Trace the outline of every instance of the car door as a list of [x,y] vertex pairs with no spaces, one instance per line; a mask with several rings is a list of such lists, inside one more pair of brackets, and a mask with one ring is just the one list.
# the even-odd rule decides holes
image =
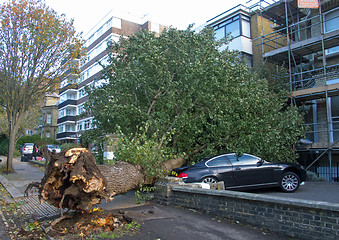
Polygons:
[[255,156],[247,154],[243,154],[243,155],[238,157],[234,154],[228,154],[227,157],[230,161],[233,167],[233,172],[234,176],[237,186],[256,186],[265,185],[273,182],[273,167],[266,164],[262,164],[261,159]]
[[219,181],[223,181],[225,185],[226,188],[231,186],[235,186],[236,182],[233,173],[233,168],[231,163],[225,155],[221,155],[210,159],[210,160],[206,162],[206,165],[213,176],[214,175]]

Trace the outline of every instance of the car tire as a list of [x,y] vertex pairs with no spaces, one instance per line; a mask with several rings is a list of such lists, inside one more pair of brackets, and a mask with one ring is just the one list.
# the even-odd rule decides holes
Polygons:
[[201,182],[204,183],[213,184],[218,182],[216,178],[212,177],[206,177],[202,179]]
[[26,161],[26,157],[21,157],[21,162],[25,162]]
[[280,187],[284,193],[285,192],[291,193],[295,191],[299,188],[300,184],[300,179],[298,175],[292,172],[284,172],[280,181]]

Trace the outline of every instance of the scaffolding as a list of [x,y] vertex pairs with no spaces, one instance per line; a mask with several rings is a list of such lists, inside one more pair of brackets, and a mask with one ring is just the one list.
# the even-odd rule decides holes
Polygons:
[[314,168],[325,155],[328,157],[328,173],[326,177],[331,181],[339,179],[338,160],[336,158],[337,168],[333,168],[333,161],[332,157],[339,152],[339,144],[338,139],[334,139],[334,136],[339,135],[339,127],[333,127],[339,125],[339,119],[332,118],[331,109],[331,97],[339,96],[339,27],[332,24],[336,22],[339,23],[339,14],[330,14],[339,11],[339,0],[319,0],[319,9],[299,9],[297,0],[261,0],[249,7],[253,15],[258,17],[261,21],[260,26],[258,37],[252,39],[254,48],[256,48],[264,62],[268,62],[275,65],[277,70],[280,66],[284,66],[288,72],[285,83],[289,87],[291,104],[299,106],[304,105],[324,104],[323,118],[321,122],[317,117],[316,122],[309,123],[310,131],[306,134],[312,137],[313,143],[297,150],[301,151],[312,151],[315,156],[311,161],[305,159],[305,164],[309,164],[308,169]]

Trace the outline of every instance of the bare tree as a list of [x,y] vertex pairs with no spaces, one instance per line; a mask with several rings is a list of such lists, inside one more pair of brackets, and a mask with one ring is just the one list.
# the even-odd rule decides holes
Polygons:
[[3,3],[0,7],[0,87],[2,90],[0,93],[0,102],[6,112],[11,134],[9,140],[8,166],[12,169],[12,162],[15,143],[15,137],[20,125],[21,120],[33,105],[43,97],[46,92],[53,92],[63,78],[64,79],[70,72],[78,74],[78,65],[76,59],[81,58],[83,42],[76,33],[72,21],[68,22],[64,15],[59,16],[56,12],[48,7],[39,0],[16,0]]

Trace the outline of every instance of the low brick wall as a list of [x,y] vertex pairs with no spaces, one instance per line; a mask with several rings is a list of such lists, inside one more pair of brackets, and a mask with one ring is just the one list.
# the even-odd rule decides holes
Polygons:
[[265,195],[223,190],[212,190],[193,187],[187,187],[176,180],[166,179],[156,185],[155,201],[164,205],[179,206],[203,211],[216,216],[224,217],[228,219],[268,228],[273,231],[289,236],[295,237],[301,239],[322,239],[339,239],[339,204],[334,204],[330,203],[269,196]]

